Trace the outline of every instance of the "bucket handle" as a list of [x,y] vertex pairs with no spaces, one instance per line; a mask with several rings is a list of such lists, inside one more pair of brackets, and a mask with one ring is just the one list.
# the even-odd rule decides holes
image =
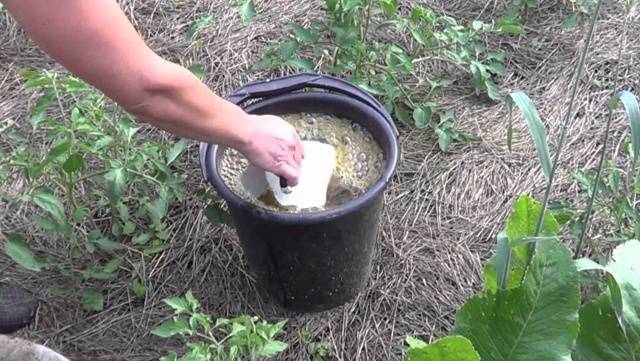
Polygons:
[[237,105],[241,105],[251,99],[275,96],[288,93],[307,88],[316,88],[331,91],[342,94],[362,102],[368,105],[380,114],[388,123],[397,138],[399,133],[391,117],[384,107],[371,95],[357,86],[338,78],[326,75],[322,75],[311,73],[301,73],[272,80],[250,83],[240,88],[228,96],[227,100]]

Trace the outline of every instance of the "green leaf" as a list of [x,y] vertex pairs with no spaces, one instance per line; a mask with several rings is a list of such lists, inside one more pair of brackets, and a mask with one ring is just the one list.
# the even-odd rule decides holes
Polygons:
[[640,155],[640,109],[637,98],[633,94],[628,91],[622,91],[615,96],[609,103],[611,108],[616,109],[618,101],[622,101],[630,124],[631,132],[631,140],[633,151],[634,162],[637,162]]
[[[506,288],[514,288],[520,286],[526,271],[527,263],[530,258],[530,246],[517,241],[535,236],[535,226],[541,211],[541,204],[531,197],[522,194],[514,203],[506,223],[506,230],[500,233],[498,239],[498,253],[490,259],[485,268],[485,289],[495,292],[499,285],[505,285],[505,278],[507,279]],[[543,236],[556,236],[559,231],[559,225],[550,213],[546,213],[541,232]],[[509,250],[505,249],[504,240],[505,235],[508,242]],[[508,273],[503,272],[508,264]]]
[[111,170],[105,175],[105,179],[107,183],[108,193],[110,198],[113,203],[116,203],[120,199],[124,192],[126,187],[126,173],[125,169],[121,167],[122,168],[116,168]]
[[190,329],[188,323],[184,320],[181,319],[177,320],[170,320],[163,323],[152,331],[151,333],[159,337],[166,338],[171,337],[177,335],[185,335],[189,333]]
[[579,24],[580,20],[580,15],[577,11],[568,16],[562,23],[562,27],[566,29],[575,27]]
[[206,71],[204,66],[202,63],[196,62],[190,65],[188,69],[200,80],[204,80],[206,75]]
[[408,127],[412,127],[411,117],[407,111],[405,110],[403,106],[400,105],[395,107],[395,113],[396,119],[400,121],[403,124]]
[[161,243],[157,243],[159,244],[153,244],[145,248],[143,252],[145,255],[150,256],[159,253],[163,251],[169,247],[169,245]]
[[518,106],[523,115],[533,139],[538,153],[538,156],[543,168],[545,176],[549,179],[552,171],[552,163],[546,138],[546,131],[535,106],[529,97],[524,92],[515,92],[510,94],[507,100],[507,106],[510,119],[512,116],[512,107],[514,103]]
[[35,215],[32,219],[32,222],[44,230],[49,232],[53,232],[57,231],[59,227],[57,223],[51,219],[49,218],[43,217],[39,215]]
[[372,86],[366,83],[360,82],[358,82],[357,85],[361,88],[370,93],[374,95],[376,95],[380,96],[385,94],[386,93],[382,90],[378,88]]
[[184,139],[183,139],[174,144],[168,152],[166,158],[166,164],[169,165],[173,163],[187,147],[188,145],[188,141]]
[[429,345],[425,342],[419,339],[415,338],[411,336],[407,336],[405,339],[405,343],[408,345],[409,349],[417,349],[425,347]]
[[30,248],[23,237],[17,234],[10,234],[4,243],[4,250],[7,256],[11,258],[15,262],[26,269],[38,272],[43,268],[42,264],[36,260]]
[[[521,195],[516,201],[508,218],[506,230],[509,241],[512,242],[520,238],[535,236],[536,224],[542,208],[541,204],[532,197],[525,195]],[[541,235],[546,236],[555,236],[559,233],[560,226],[550,213],[545,213],[545,215],[541,230]]]
[[487,70],[496,75],[501,76],[505,74],[506,70],[504,64],[500,63],[491,63],[487,65],[486,66]]
[[135,279],[132,283],[131,288],[136,298],[143,299],[146,297],[146,291],[147,291],[145,287],[139,279]]
[[301,58],[294,58],[285,62],[284,64],[287,65],[297,68],[299,68],[308,71],[313,71],[314,69],[314,65],[310,60]]
[[257,356],[262,357],[274,357],[283,352],[288,346],[288,344],[280,341],[272,340],[268,340],[259,352]]
[[291,25],[291,29],[296,39],[297,40],[303,43],[312,44],[318,42],[319,38],[319,33],[313,30],[307,29],[297,24]]
[[427,44],[427,41],[426,36],[420,29],[414,26],[410,26],[410,31],[414,39],[420,44],[424,46],[428,45]]
[[88,311],[93,312],[98,312],[103,310],[104,306],[104,299],[101,293],[94,290],[85,290],[82,294],[82,300],[83,308]]
[[166,216],[168,209],[168,204],[166,198],[163,196],[161,196],[151,203],[146,203],[145,207],[153,224],[157,226],[158,225],[162,224],[162,219]]
[[246,26],[250,24],[256,14],[255,4],[254,4],[253,0],[247,0],[241,5],[240,9],[242,20],[244,25]]
[[205,210],[205,215],[212,223],[217,224],[223,224],[231,226],[234,225],[230,214],[218,206],[216,205],[209,205]]
[[84,207],[80,206],[74,211],[73,212],[73,221],[77,223],[79,223],[85,220],[89,214],[88,214],[86,209]]
[[497,30],[499,32],[507,34],[514,34],[516,35],[524,33],[524,29],[521,24],[518,23],[518,19],[515,17],[507,16],[499,19]]
[[435,131],[438,137],[438,144],[440,148],[443,152],[447,152],[453,139],[451,133],[445,129],[438,128]]
[[[640,300],[640,269],[637,264],[640,257],[640,241],[633,240],[620,245],[613,251],[612,260],[607,264],[606,269],[616,282],[609,282],[609,292],[604,293],[594,301],[583,306],[580,312],[581,330],[577,341],[574,361],[640,360]],[[615,292],[622,298],[621,317],[618,316]],[[616,289],[612,291],[612,285],[617,285]]]
[[195,312],[199,307],[200,305],[198,300],[196,299],[191,290],[190,290],[185,294],[185,298],[191,310],[191,311]]
[[464,337],[458,336],[449,336],[438,340],[428,345],[418,348],[412,348],[409,352],[407,361],[480,361],[480,357],[469,340]]
[[178,357],[176,353],[174,352],[172,352],[167,355],[160,358],[160,361],[178,361]]
[[202,16],[192,23],[187,32],[186,37],[188,41],[193,41],[198,33],[203,30],[210,26],[213,19],[212,15],[207,16]]
[[117,242],[113,241],[110,239],[106,237],[103,236],[98,238],[93,241],[98,247],[104,251],[108,252],[112,252],[116,250],[121,248],[121,245]]
[[37,130],[38,129],[40,124],[46,120],[46,115],[43,111],[39,113],[35,114],[30,117],[30,121],[33,130]]
[[581,271],[596,270],[606,271],[605,267],[587,258],[583,258],[575,260],[575,264],[578,271],[583,272]]
[[53,193],[50,189],[42,187],[38,187],[34,192],[33,197],[34,202],[41,208],[50,214],[58,224],[62,224],[66,223],[65,211],[64,207],[62,203]]
[[40,98],[39,98],[34,107],[32,110],[32,115],[36,115],[44,112],[51,104],[56,97],[56,93],[54,89],[50,89],[45,92],[45,94]]
[[80,170],[84,168],[84,161],[83,156],[77,153],[74,153],[67,159],[63,165],[63,170],[69,174],[71,174]]
[[136,245],[143,245],[147,243],[151,238],[151,234],[150,234],[146,232],[137,236],[132,239],[132,243]]
[[71,142],[68,140],[66,140],[62,142],[53,147],[50,151],[47,156],[48,159],[54,159],[59,157],[63,155],[69,151],[71,147]]
[[379,0],[380,5],[385,12],[388,16],[392,16],[396,14],[398,7],[398,0]]
[[279,54],[282,60],[285,61],[292,59],[294,55],[298,49],[299,45],[298,41],[294,40],[295,39],[291,39],[289,40],[284,42],[280,44],[278,48],[279,52]]
[[417,128],[422,129],[428,126],[431,120],[432,116],[432,107],[417,107],[413,113],[413,117],[415,124]]
[[164,299],[163,302],[168,305],[174,310],[176,314],[180,314],[188,312],[191,309],[189,303],[185,298],[175,297],[176,298],[172,298]]
[[125,235],[130,235],[135,231],[136,227],[134,223],[129,221],[125,223],[124,224],[122,228],[122,234]]
[[121,266],[123,262],[123,258],[121,257],[117,257],[106,264],[104,268],[103,267],[103,272],[108,273],[113,273],[120,269],[120,265]]
[[483,293],[468,300],[456,315],[454,334],[465,336],[471,341],[482,360],[510,361],[571,360],[571,354],[574,342],[578,332],[578,312],[580,301],[580,289],[578,273],[572,261],[570,251],[557,240],[539,241],[534,257],[521,286],[516,288]]

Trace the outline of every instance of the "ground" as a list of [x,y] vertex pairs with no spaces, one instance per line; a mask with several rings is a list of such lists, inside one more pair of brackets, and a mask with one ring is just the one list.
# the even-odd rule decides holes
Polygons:
[[[506,147],[506,116],[504,105],[476,98],[465,85],[445,93],[444,101],[457,111],[459,127],[479,136],[479,140],[454,147],[450,153],[441,153],[431,132],[401,129],[402,158],[397,173],[386,195],[380,235],[371,276],[365,291],[353,303],[325,313],[300,316],[285,315],[258,297],[253,280],[246,272],[243,257],[232,229],[211,225],[202,213],[203,203],[193,196],[172,209],[171,249],[156,257],[146,259],[133,273],[143,276],[150,292],[145,302],[134,300],[127,289],[132,280],[131,272],[121,272],[121,278],[108,282],[105,311],[91,315],[82,310],[77,297],[59,297],[52,293],[52,285],[63,285],[66,278],[53,272],[32,273],[17,268],[4,254],[0,254],[0,282],[21,284],[35,291],[43,300],[35,325],[19,335],[61,351],[73,360],[152,360],[181,345],[178,341],[166,341],[150,335],[149,331],[170,314],[161,299],[193,290],[207,312],[217,317],[247,313],[273,319],[290,318],[284,338],[291,345],[281,360],[305,360],[304,344],[300,342],[299,331],[309,331],[314,341],[328,341],[333,347],[336,360],[352,361],[401,360],[405,335],[413,335],[429,341],[451,330],[456,308],[481,287],[483,262],[492,254],[495,238],[512,201],[520,193],[541,194],[545,180],[527,134],[519,119],[512,153]],[[270,41],[283,36],[287,23],[321,17],[323,1],[258,0],[258,14],[252,26],[242,26],[235,4],[220,0],[157,1],[149,0],[124,0],[121,5],[152,48],[168,59],[186,65],[195,60],[206,64],[206,83],[222,95],[243,83],[268,76],[262,73],[246,73]],[[622,35],[622,1],[606,2],[576,104],[576,117],[570,124],[553,199],[582,200],[570,172],[595,166],[606,112],[607,89],[595,83],[617,81],[629,90],[640,90],[640,65],[634,58],[639,52],[640,21],[630,21],[625,42]],[[527,16],[527,37],[504,39],[492,44],[506,50],[508,74],[499,81],[503,91],[525,90],[537,104],[549,131],[552,151],[554,150],[572,76],[584,40],[581,31],[561,29],[560,24],[569,11],[568,1],[546,1]],[[26,67],[60,69],[55,63],[37,50],[5,12],[0,17],[0,119],[24,120],[33,99],[26,95],[17,72]],[[490,19],[502,11],[502,1],[433,1],[421,1],[439,11],[471,21],[477,18]],[[54,253],[61,247],[51,243],[29,224],[28,211],[8,212],[0,202],[0,231],[25,230],[34,249]],[[188,46],[183,37],[190,23],[201,14],[214,14],[215,22],[204,34],[205,47],[201,50]],[[203,186],[197,162],[197,146],[191,146],[184,171],[192,188]],[[629,133],[623,117],[617,117],[614,125],[613,145],[617,151]],[[624,40],[619,79],[611,79],[611,69],[617,62],[617,49]]]

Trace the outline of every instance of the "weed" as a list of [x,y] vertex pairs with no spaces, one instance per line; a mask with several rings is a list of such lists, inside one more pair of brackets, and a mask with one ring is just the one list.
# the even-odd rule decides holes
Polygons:
[[[493,78],[505,74],[504,53],[486,48],[484,38],[493,34],[509,34],[522,32],[520,28],[506,20],[499,23],[486,23],[476,20],[467,26],[459,24],[455,18],[436,14],[433,10],[420,6],[413,7],[406,16],[399,11],[399,2],[395,0],[326,0],[328,19],[305,26],[292,23],[290,36],[281,43],[271,46],[256,67],[274,70],[282,66],[289,66],[309,71],[316,69],[322,72],[344,76],[367,91],[381,98],[386,108],[399,121],[407,126],[422,128],[431,127],[438,136],[440,148],[446,151],[452,142],[470,140],[469,136],[457,131],[454,126],[454,112],[438,105],[434,98],[452,82],[446,78],[430,78],[416,71],[421,62],[444,62],[470,75],[476,95],[485,94],[496,101],[502,98]],[[370,33],[385,30],[399,37],[406,37],[411,40],[404,46],[395,42],[373,40]]]
[[[65,259],[44,259],[34,256],[26,241],[6,243],[5,248],[10,257],[27,269],[55,268],[79,283],[113,278],[134,249],[141,255],[152,255],[165,249],[169,235],[165,219],[172,202],[184,198],[183,176],[175,174],[172,168],[188,144],[183,140],[173,144],[137,139],[136,135],[139,129],[132,118],[113,105],[106,97],[76,78],[43,71],[30,70],[22,72],[27,90],[42,93],[30,112],[31,129],[25,132],[15,124],[5,122],[0,133],[12,141],[11,145],[1,150],[0,180],[4,184],[23,184],[19,191],[8,190],[2,197],[11,207],[21,204],[33,205],[38,209],[31,221],[50,238],[64,240],[67,246]],[[86,308],[95,311],[102,309],[100,290],[87,290],[82,299]],[[58,106],[60,116],[53,116],[49,109]],[[44,144],[34,139],[45,139]]]
[[185,337],[189,340],[188,347],[189,351],[180,358],[174,351],[160,360],[165,361],[188,360],[215,361],[236,361],[266,357],[274,357],[286,349],[287,344],[274,339],[283,329],[285,321],[271,324],[256,317],[242,316],[230,319],[220,318],[214,321],[210,316],[199,311],[200,304],[190,291],[183,297],[166,299],[163,301],[173,309],[174,315],[171,319],[163,323],[152,331],[154,335],[165,338],[177,336]]

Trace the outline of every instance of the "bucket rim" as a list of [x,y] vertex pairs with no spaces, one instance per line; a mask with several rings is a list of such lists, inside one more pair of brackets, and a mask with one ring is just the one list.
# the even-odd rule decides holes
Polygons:
[[[372,108],[366,106],[362,107],[374,117],[379,119],[378,125],[382,127],[390,142],[389,152],[386,156],[384,170],[380,178],[374,183],[361,195],[339,206],[319,211],[297,212],[298,213],[274,211],[252,203],[244,199],[228,187],[217,170],[218,163],[216,157],[217,150],[224,147],[216,144],[201,142],[199,149],[199,158],[204,177],[215,189],[219,196],[226,202],[235,204],[244,209],[251,209],[252,215],[286,224],[310,224],[337,218],[352,213],[365,206],[379,195],[383,194],[396,171],[400,155],[399,141],[393,128],[379,113]],[[320,94],[324,97],[356,102],[355,100],[335,94],[316,91],[309,91],[301,93],[291,93],[279,95],[258,101],[246,107],[245,111],[251,113],[260,107],[293,98],[302,99]]]

